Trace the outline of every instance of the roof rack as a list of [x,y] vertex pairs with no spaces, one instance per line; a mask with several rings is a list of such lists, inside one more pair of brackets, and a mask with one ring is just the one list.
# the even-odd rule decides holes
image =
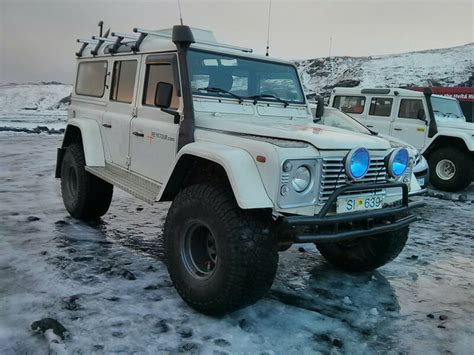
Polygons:
[[88,39],[79,39],[75,40],[79,43],[82,43],[82,45],[78,52],[75,53],[77,57],[82,57],[82,54],[84,50],[87,46],[89,44],[97,44],[98,42],[99,41]]
[[113,55],[113,54],[117,53],[117,52],[119,48],[122,43],[123,39],[126,39],[137,40],[137,37],[131,34],[122,33],[118,32],[111,32],[111,36],[116,37],[116,39],[112,47],[109,47],[109,53]]
[[[92,36],[92,39],[78,39],[77,42],[82,44],[81,48],[76,54],[77,57],[82,57],[84,49],[90,44],[94,44],[96,46],[91,51],[92,56],[96,56],[102,44],[109,43],[108,50],[111,55],[112,55],[118,52],[119,48],[122,44],[128,44],[135,42],[131,47],[131,50],[135,53],[139,51],[142,42],[147,35],[154,36],[172,40],[172,35],[161,31],[156,31],[139,28],[133,28],[133,32],[139,34],[138,36],[131,34],[116,32],[111,32],[111,36],[116,38],[115,39],[99,36]],[[248,53],[252,53],[254,49],[224,44],[212,41],[200,40],[196,40],[196,43],[214,47],[230,49]],[[128,39],[132,41],[125,42],[121,42],[125,39]]]
[[[133,32],[140,34],[135,45],[132,49],[134,52],[138,52],[142,41],[148,35],[156,36],[169,39],[173,39],[171,35],[166,33],[149,30],[138,28],[133,28]],[[194,43],[202,44],[215,47],[231,49],[240,51],[248,53],[252,53],[254,49],[242,47],[230,45],[214,42],[198,40]]]

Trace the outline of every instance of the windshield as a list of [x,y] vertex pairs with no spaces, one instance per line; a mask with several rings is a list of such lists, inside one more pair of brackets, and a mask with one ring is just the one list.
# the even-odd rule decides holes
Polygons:
[[433,111],[436,119],[443,119],[458,120],[465,121],[465,118],[463,114],[458,101],[450,99],[440,97],[432,96],[431,99]]
[[360,123],[355,119],[340,111],[336,109],[328,108],[326,107],[323,115],[320,120],[316,122],[316,123],[334,127],[352,131],[360,133],[370,134],[370,132],[365,126]]
[[228,97],[276,102],[284,104],[292,103],[301,104],[305,103],[304,97],[296,69],[290,65],[277,63],[206,51],[188,50],[188,62],[192,93],[196,95]]

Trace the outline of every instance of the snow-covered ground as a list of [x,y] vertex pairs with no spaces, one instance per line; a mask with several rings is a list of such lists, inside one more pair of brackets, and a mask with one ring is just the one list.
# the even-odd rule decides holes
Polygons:
[[[246,353],[285,354],[328,353],[369,354],[389,353],[470,354],[474,346],[474,297],[474,236],[472,226],[474,203],[474,184],[467,192],[468,202],[426,198],[427,206],[420,211],[420,220],[412,225],[407,247],[395,261],[374,272],[359,274],[342,273],[329,266],[312,245],[294,247],[281,255],[277,278],[268,296],[252,306],[217,319],[198,314],[187,306],[173,289],[164,264],[161,231],[168,205],[147,206],[116,189],[110,212],[97,224],[86,224],[70,218],[62,205],[58,181],[53,178],[55,151],[61,136],[2,133],[0,137],[0,326],[0,354],[64,352],[69,353],[137,353],[182,352],[214,354]],[[47,317],[57,320],[68,330],[64,341],[32,332],[31,323]]]
[[431,86],[429,85],[455,86],[467,81],[474,73],[474,43],[456,47],[391,55],[362,57],[330,57],[305,60],[296,62],[304,84],[308,92],[325,93],[335,86],[356,86],[369,88],[380,87]]

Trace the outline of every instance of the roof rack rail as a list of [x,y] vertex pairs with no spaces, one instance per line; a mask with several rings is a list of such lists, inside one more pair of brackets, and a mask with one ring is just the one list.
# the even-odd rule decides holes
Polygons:
[[111,36],[116,37],[116,39],[112,47],[109,47],[109,53],[112,55],[116,53],[122,43],[123,39],[137,40],[139,38],[138,37],[131,34],[122,33],[118,32],[111,32]]
[[83,52],[85,48],[86,48],[88,44],[94,44],[98,43],[98,41],[89,39],[79,39],[75,40],[79,43],[82,43],[82,45],[78,52],[75,53],[77,57],[82,57]]
[[[132,49],[134,52],[138,51],[142,41],[148,35],[156,36],[169,39],[172,39],[172,36],[166,33],[153,31],[140,28],[134,28],[132,32],[141,33],[135,45]],[[240,51],[248,53],[252,53],[254,49],[242,47],[230,45],[214,42],[198,40],[194,43],[202,44],[215,47],[231,49]]]

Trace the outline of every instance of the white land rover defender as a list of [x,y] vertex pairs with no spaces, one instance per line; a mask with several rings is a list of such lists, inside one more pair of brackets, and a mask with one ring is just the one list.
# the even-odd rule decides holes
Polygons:
[[357,119],[373,130],[402,140],[416,147],[427,159],[430,169],[430,182],[439,189],[447,191],[457,191],[468,187],[474,179],[474,123],[467,122],[460,107],[459,103],[456,99],[432,94],[429,88],[424,92],[395,88],[372,89],[350,88],[335,88],[332,92],[329,105],[335,107]]
[[111,202],[114,185],[149,203],[172,201],[164,226],[164,242],[167,267],[175,287],[184,300],[195,309],[208,314],[221,314],[253,303],[265,294],[272,284],[278,264],[278,252],[287,249],[294,243],[315,243],[324,257],[335,266],[354,272],[375,269],[394,259],[403,250],[411,223],[417,218],[409,210],[421,203],[409,202],[408,193],[421,188],[411,176],[412,162],[406,149],[392,147],[388,141],[375,135],[360,134],[314,123],[295,66],[290,63],[251,54],[252,50],[216,43],[212,33],[179,25],[170,30],[154,31],[135,29],[135,34],[112,33],[112,37],[85,40],[77,56],[77,74],[71,100],[67,127],[62,145],[58,150],[56,176],[61,179],[61,189],[65,207],[74,218],[95,219],[105,214]]

